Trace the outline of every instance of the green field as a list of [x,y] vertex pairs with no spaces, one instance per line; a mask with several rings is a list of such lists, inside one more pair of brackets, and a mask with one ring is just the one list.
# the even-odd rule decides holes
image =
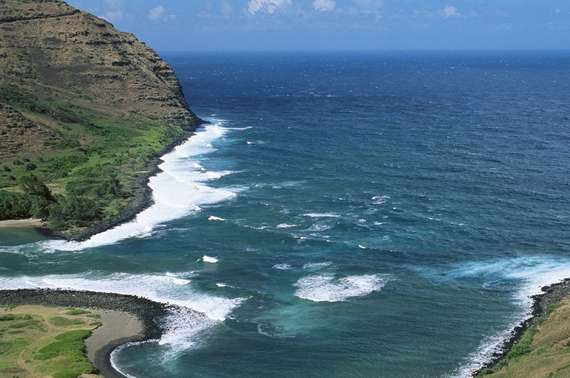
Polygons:
[[84,340],[91,334],[92,330],[100,325],[97,315],[85,310],[69,309],[58,307],[34,306],[0,307],[0,377],[36,377],[75,378],[82,374],[89,374],[96,373],[95,369],[87,358],[85,352]]
[[477,377],[494,378],[566,378],[570,377],[570,298],[566,298],[559,305],[552,308],[542,317],[538,319],[529,327],[507,355],[493,368],[481,372]]
[[76,235],[89,225],[116,216],[127,204],[134,194],[137,186],[137,178],[144,174],[148,161],[170,143],[185,134],[181,127],[136,116],[110,116],[108,111],[103,113],[77,106],[74,101],[46,100],[12,87],[2,87],[0,91],[0,101],[13,107],[30,119],[35,119],[54,130],[56,137],[48,141],[48,150],[39,154],[23,151],[13,158],[3,159],[0,163],[0,219],[37,218],[46,219],[48,227],[54,230],[63,231],[69,236]]

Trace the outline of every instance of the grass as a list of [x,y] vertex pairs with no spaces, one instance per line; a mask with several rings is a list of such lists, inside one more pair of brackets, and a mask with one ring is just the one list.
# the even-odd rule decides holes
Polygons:
[[54,317],[49,318],[49,323],[56,326],[61,327],[77,325],[83,325],[84,323],[85,322],[79,319],[72,319],[60,316],[56,316]]
[[66,315],[70,315],[74,316],[79,315],[95,315],[100,316],[96,314],[91,314],[89,311],[81,309],[73,308],[71,308],[65,312]]
[[50,100],[42,99],[13,87],[0,87],[0,101],[9,104],[30,118],[37,119],[53,126],[57,134],[56,140],[51,142],[49,151],[39,155],[23,152],[19,155],[0,162],[0,220],[36,216],[30,197],[22,194],[22,189],[19,185],[22,178],[32,174],[45,183],[57,198],[77,198],[90,200],[96,211],[90,219],[82,219],[77,213],[66,216],[57,213],[57,219],[49,222],[49,228],[67,231],[71,236],[93,223],[114,217],[127,205],[137,189],[137,178],[145,171],[147,162],[171,142],[185,133],[181,127],[133,115],[128,117],[116,116],[80,107],[69,100]]
[[0,377],[32,377],[75,378],[83,374],[94,373],[94,368],[86,357],[84,341],[99,324],[90,324],[93,320],[95,314],[83,309],[39,306],[0,307]]
[[477,377],[494,378],[511,378],[570,377],[570,297],[566,297],[558,306],[551,306],[545,315],[537,320],[528,328],[506,356],[493,368],[481,372]]

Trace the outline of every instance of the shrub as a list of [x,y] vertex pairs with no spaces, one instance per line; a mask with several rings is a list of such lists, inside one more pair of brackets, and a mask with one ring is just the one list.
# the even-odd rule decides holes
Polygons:
[[38,178],[35,175],[23,176],[20,181],[20,185],[25,193],[32,196],[37,196],[51,201],[53,198],[50,191],[46,185]]
[[48,221],[50,226],[56,229],[62,229],[71,226],[85,226],[92,222],[101,219],[101,209],[98,203],[87,197],[69,195],[65,197],[58,197],[57,202],[52,204],[49,208],[49,216]]
[[0,190],[0,220],[5,219],[11,219],[28,218],[32,216],[32,202],[25,194],[8,192]]

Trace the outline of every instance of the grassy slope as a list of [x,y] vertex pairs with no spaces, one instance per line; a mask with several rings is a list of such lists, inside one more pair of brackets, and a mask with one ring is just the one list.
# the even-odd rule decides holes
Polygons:
[[523,335],[507,355],[495,368],[482,372],[478,377],[501,378],[537,378],[544,377],[557,378],[570,377],[570,297],[566,297],[559,305],[552,309],[544,316],[536,321]]
[[[36,156],[24,153],[16,158],[0,162],[0,194],[8,192],[15,193],[21,192],[20,182],[22,177],[33,174],[48,186],[53,194],[91,199],[98,208],[97,219],[82,220],[72,216],[67,219],[50,222],[50,227],[57,230],[65,230],[71,236],[89,224],[114,217],[126,206],[136,189],[136,178],[144,171],[146,162],[168,144],[184,133],[181,127],[140,117],[115,117],[77,106],[70,100],[63,99],[53,100],[40,99],[29,93],[13,88],[0,88],[0,101],[9,104],[30,118],[40,119],[43,124],[50,124],[59,137],[51,144],[49,152]],[[8,219],[14,217],[10,214],[0,212],[0,218]],[[19,195],[21,200],[25,201],[27,197]],[[37,214],[26,214],[31,217]]]
[[19,306],[12,308],[0,308],[0,376],[19,377],[47,376],[57,378],[75,378],[82,374],[92,373],[94,369],[85,354],[84,339],[88,337],[93,329],[100,325],[98,316],[87,311],[57,307],[33,306]]

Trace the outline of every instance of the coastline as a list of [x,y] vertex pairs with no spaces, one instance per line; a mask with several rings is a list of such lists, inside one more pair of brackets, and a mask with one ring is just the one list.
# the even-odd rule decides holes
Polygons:
[[116,318],[121,316],[124,321],[126,315],[132,316],[139,325],[138,329],[134,326],[130,327],[132,332],[127,329],[123,334],[113,331],[113,325],[106,325],[112,329],[104,331],[108,334],[101,337],[93,351],[93,364],[101,373],[105,377],[120,378],[125,377],[121,373],[115,370],[111,363],[111,353],[119,346],[129,342],[136,342],[160,338],[162,334],[160,319],[167,313],[169,306],[167,305],[136,296],[108,293],[54,289],[18,289],[16,290],[0,290],[0,305],[36,305],[86,308],[94,309],[100,313],[105,313]]
[[43,227],[43,223],[41,219],[35,218],[30,218],[26,219],[18,219],[0,220],[0,228],[33,228],[40,229]]
[[509,339],[505,341],[500,350],[493,355],[490,361],[472,373],[472,377],[483,377],[486,370],[494,368],[506,357],[513,347],[523,336],[528,329],[540,318],[547,313],[550,307],[559,303],[567,296],[570,295],[570,278],[567,278],[562,281],[541,288],[542,292],[531,297],[533,302],[532,307],[532,315],[514,328]]
[[112,218],[92,225],[77,235],[67,236],[61,233],[42,228],[41,230],[46,236],[62,238],[67,240],[80,242],[88,239],[92,236],[110,229],[135,219],[138,214],[149,207],[153,204],[152,191],[148,184],[150,178],[161,172],[160,165],[162,156],[170,152],[176,147],[190,138],[200,126],[208,124],[208,122],[196,117],[197,122],[187,127],[182,135],[164,147],[152,158],[147,162],[145,172],[137,179],[136,190],[134,197],[124,209],[116,216]]
[[115,310],[104,310],[96,309],[93,312],[101,316],[102,324],[99,328],[95,329],[90,337],[84,341],[87,349],[87,355],[89,359],[98,370],[102,373],[104,377],[120,378],[124,376],[117,372],[113,367],[110,360],[112,351],[121,345],[131,342],[145,341],[142,322],[133,315],[127,312]]
[[0,220],[0,228],[6,229],[13,228],[31,228],[35,229],[46,237],[66,240],[80,242],[87,240],[92,236],[133,220],[138,214],[151,206],[154,202],[152,196],[152,191],[148,184],[151,177],[156,175],[162,171],[158,166],[162,163],[161,157],[171,152],[174,148],[188,140],[195,132],[201,126],[209,123],[197,117],[197,123],[189,126],[182,135],[165,146],[152,158],[147,162],[145,172],[137,179],[135,195],[125,208],[115,217],[99,222],[93,224],[81,232],[75,235],[67,235],[62,232],[55,231],[49,228],[44,220],[34,218]]

